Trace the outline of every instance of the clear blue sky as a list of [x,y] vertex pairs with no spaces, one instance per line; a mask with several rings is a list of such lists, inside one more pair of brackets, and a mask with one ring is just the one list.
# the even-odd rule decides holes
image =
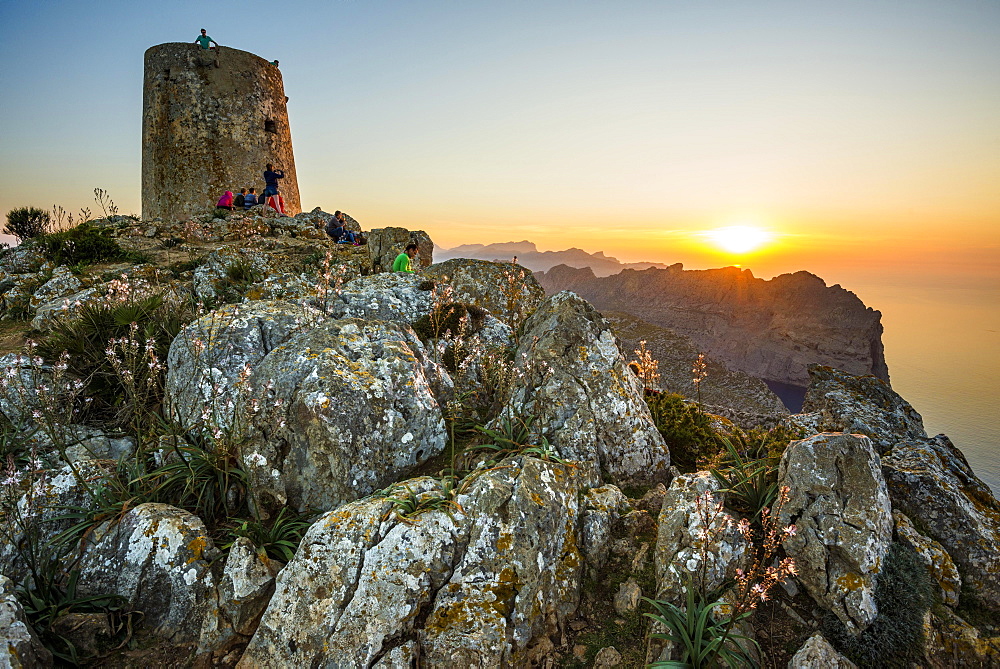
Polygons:
[[3,103],[0,107],[0,211],[23,205],[94,208],[92,188],[107,188],[124,212],[139,211],[142,54],[150,45],[193,40],[203,26],[219,43],[281,61],[304,208],[345,209],[369,228],[387,224],[426,229],[442,245],[532,239],[545,248],[603,249],[624,258],[718,264],[721,258],[699,253],[697,231],[738,222],[768,227],[783,239],[785,254],[758,261],[777,271],[805,267],[820,244],[846,256],[874,248],[907,248],[907,259],[944,252],[962,266],[995,267],[1000,219],[1000,1],[699,2],[335,1],[329,2],[6,2],[0,6]]

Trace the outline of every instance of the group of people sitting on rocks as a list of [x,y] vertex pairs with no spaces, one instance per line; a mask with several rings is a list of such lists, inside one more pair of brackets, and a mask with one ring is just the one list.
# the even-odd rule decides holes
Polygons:
[[286,215],[283,199],[279,192],[278,185],[278,179],[285,178],[284,170],[273,170],[273,164],[268,163],[264,172],[265,187],[262,193],[258,196],[255,188],[242,188],[239,194],[234,195],[232,191],[227,190],[219,200],[216,208],[232,211],[237,210],[248,210],[252,207],[259,204],[266,204],[282,214]]

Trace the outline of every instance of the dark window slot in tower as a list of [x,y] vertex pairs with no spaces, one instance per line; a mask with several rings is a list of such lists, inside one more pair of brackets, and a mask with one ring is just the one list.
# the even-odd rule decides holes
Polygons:
[[277,134],[277,130],[275,121],[269,119],[264,121],[264,131]]

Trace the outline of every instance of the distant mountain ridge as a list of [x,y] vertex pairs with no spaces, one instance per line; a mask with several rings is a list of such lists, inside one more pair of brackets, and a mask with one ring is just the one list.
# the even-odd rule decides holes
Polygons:
[[691,339],[703,351],[731,369],[739,370],[762,379],[805,388],[809,381],[808,366],[817,362],[857,375],[872,374],[888,382],[889,375],[883,352],[881,313],[865,306],[855,294],[837,285],[827,286],[821,278],[804,271],[781,275],[769,280],[755,278],[750,271],[732,267],[708,270],[685,270],[679,263],[664,269],[624,270],[612,276],[600,277],[590,270],[561,265],[535,275],[548,294],[570,289],[601,310],[627,312],[649,323],[672,330]]
[[590,268],[597,277],[613,275],[625,269],[667,268],[666,264],[651,262],[623,263],[616,258],[605,255],[602,251],[591,253],[575,248],[559,251],[539,251],[536,245],[532,242],[526,240],[518,242],[511,242],[488,244],[466,244],[450,249],[435,249],[435,260],[440,261],[456,258],[511,261],[516,255],[518,264],[534,271],[547,271],[558,264],[578,268]]

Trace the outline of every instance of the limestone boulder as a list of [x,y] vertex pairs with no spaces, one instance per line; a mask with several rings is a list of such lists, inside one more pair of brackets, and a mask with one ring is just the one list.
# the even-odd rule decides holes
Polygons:
[[628,500],[618,487],[610,484],[596,488],[592,488],[587,491],[583,500],[584,509],[581,515],[581,550],[589,566],[596,570],[602,569],[608,558],[613,526],[627,511],[629,505]]
[[85,305],[95,303],[103,299],[96,287],[90,287],[77,292],[39,305],[36,309],[31,324],[34,329],[44,331],[52,328],[57,319],[71,319],[78,318],[81,310]]
[[424,511],[404,518],[392,497],[375,496],[347,504],[324,515],[309,529],[296,556],[279,574],[275,593],[239,666],[406,666],[407,658],[420,657],[425,666],[521,666],[531,641],[554,632],[577,608],[581,556],[577,548],[579,477],[571,466],[519,457],[492,471],[480,472],[463,482],[452,502],[436,504],[432,501],[450,499],[438,482],[428,478],[407,481],[389,495],[420,500]]
[[856,669],[856,665],[838,652],[822,635],[817,633],[810,637],[796,653],[788,663],[788,669]]
[[15,583],[5,576],[0,575],[0,666],[15,669],[32,669],[53,666],[53,658],[50,651],[45,647],[31,626],[16,596]]
[[345,284],[340,292],[339,299],[331,302],[328,311],[333,318],[359,318],[369,320],[391,321],[409,324],[432,311],[437,293],[427,287],[427,281],[422,275],[388,272],[354,279]]
[[567,291],[548,298],[527,322],[514,358],[523,378],[515,387],[501,414],[514,417],[535,417],[534,428],[545,436],[563,458],[584,463],[597,486],[603,471],[618,481],[652,482],[669,478],[670,455],[643,398],[641,382],[627,367],[608,323],[593,307],[573,293]]
[[168,370],[165,388],[166,405],[170,416],[186,427],[204,426],[208,428],[228,429],[245,418],[236,415],[237,406],[252,370],[270,351],[300,330],[312,328],[326,319],[322,313],[314,309],[280,301],[260,301],[236,305],[228,305],[204,316],[186,326],[172,342],[168,355]]
[[402,252],[409,243],[417,243],[418,255],[411,262],[411,269],[420,270],[429,267],[433,262],[434,245],[427,233],[421,230],[413,231],[398,227],[388,227],[371,230],[367,236],[367,248],[371,262],[371,267],[376,273],[390,271],[396,257]]
[[451,300],[474,304],[483,308],[516,330],[539,306],[545,298],[545,293],[530,270],[515,264],[459,258],[448,260],[431,266],[422,274],[427,278],[439,281],[450,286],[452,290]]
[[234,246],[225,246],[216,251],[211,252],[205,262],[194,270],[193,286],[196,296],[201,300],[213,300],[225,291],[237,287],[240,283],[252,279],[261,280],[269,274],[271,269],[270,264],[264,255],[253,250]]
[[302,511],[308,508],[320,510],[329,509],[371,493],[409,474],[418,464],[443,451],[447,434],[442,412],[433,390],[435,384],[449,381],[447,371],[424,356],[422,344],[409,329],[389,322],[346,319],[325,322],[297,333],[270,352],[253,370],[251,393],[268,406],[279,408],[252,415],[241,458],[250,478],[252,496],[261,513],[271,513],[287,503]]
[[80,573],[78,591],[82,595],[115,594],[124,598],[130,606],[144,613],[144,625],[156,636],[175,643],[197,641],[205,618],[217,608],[216,583],[209,564],[218,553],[202,521],[188,512],[163,504],[146,503],[129,510],[118,522],[109,521],[99,526],[88,536],[79,564]]
[[922,533],[940,544],[957,566],[963,582],[986,607],[1000,611],[1000,505],[988,486],[975,475],[962,453],[943,434],[930,439],[905,441],[896,445],[881,461],[894,508],[907,516]]
[[685,601],[685,588],[690,581],[702,592],[712,592],[736,576],[736,570],[742,566],[747,555],[748,543],[731,516],[722,509],[724,493],[719,492],[719,484],[709,472],[704,471],[675,477],[666,492],[658,519],[658,530],[655,556],[657,598],[681,604]]
[[82,282],[65,266],[58,266],[53,270],[52,277],[35,291],[31,298],[31,307],[36,308],[42,304],[56,300],[78,292],[83,286]]
[[41,410],[47,403],[45,393],[53,392],[52,367],[44,363],[40,357],[17,353],[10,353],[0,357],[0,411],[13,426],[29,426],[41,418]]
[[251,541],[244,537],[240,537],[231,545],[218,585],[218,609],[205,617],[199,639],[198,655],[224,655],[234,644],[247,641],[254,632],[274,590],[275,578],[283,563],[270,560],[265,553],[258,551]]
[[[0,542],[0,572],[19,582],[28,575],[27,557],[20,551],[29,536],[37,536],[41,542],[46,542],[71,527],[72,521],[59,519],[66,514],[66,507],[91,508],[93,504],[92,498],[81,481],[96,480],[105,472],[97,463],[83,462],[76,465],[76,472],[68,464],[55,469],[42,469],[44,462],[30,474],[31,479],[23,483],[23,492],[16,493],[15,512],[18,522],[12,523],[4,533],[4,541]],[[11,491],[4,491],[4,496],[9,495]]]
[[838,433],[822,433],[790,444],[782,456],[779,471],[779,485],[789,487],[789,500],[780,510],[779,521],[782,526],[794,524],[798,530],[784,541],[785,551],[794,559],[799,572],[798,580],[820,606],[833,612],[853,634],[862,631],[877,617],[877,607],[874,600],[875,582],[892,539],[893,525],[889,496],[879,459],[870,439],[866,436]]
[[940,544],[919,532],[908,517],[897,511],[893,511],[897,539],[901,544],[911,547],[926,567],[932,583],[936,584],[938,595],[942,603],[954,607],[958,606],[962,583],[960,573],[949,555]]
[[817,428],[823,432],[842,432],[868,435],[879,453],[883,454],[900,441],[927,437],[921,417],[909,403],[892,390],[888,383],[874,376],[857,376],[829,367],[812,364],[809,368],[810,382],[802,408],[802,413],[819,413]]
[[26,274],[40,271],[49,262],[39,249],[27,244],[13,247],[0,252],[0,271],[11,274]]

